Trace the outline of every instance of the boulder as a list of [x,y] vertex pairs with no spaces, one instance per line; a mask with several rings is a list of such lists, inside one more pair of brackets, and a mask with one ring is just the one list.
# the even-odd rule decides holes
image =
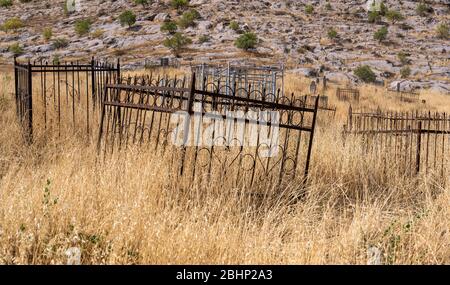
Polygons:
[[170,15],[166,13],[160,13],[158,14],[154,17],[155,22],[156,21],[158,21],[162,22],[170,20]]

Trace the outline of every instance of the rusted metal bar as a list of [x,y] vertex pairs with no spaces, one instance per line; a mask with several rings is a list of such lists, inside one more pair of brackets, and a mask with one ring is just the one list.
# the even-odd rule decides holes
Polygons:
[[315,128],[317,117],[317,113],[319,101],[319,95],[316,100],[315,107],[313,115],[312,126],[310,133],[310,138],[308,148],[306,161],[305,168],[305,172],[304,176],[305,182],[307,181],[309,172],[309,169],[311,158],[313,143],[314,138]]
[[422,122],[420,121],[419,120],[418,125],[417,138],[416,157],[416,174],[418,174],[420,172],[421,156],[422,133]]

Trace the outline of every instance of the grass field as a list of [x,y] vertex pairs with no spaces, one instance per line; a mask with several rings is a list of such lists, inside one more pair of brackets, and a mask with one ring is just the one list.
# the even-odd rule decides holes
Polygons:
[[[306,197],[297,204],[290,203],[290,197],[302,189],[296,178],[280,190],[270,186],[262,186],[257,190],[266,193],[264,201],[256,201],[251,194],[255,189],[237,189],[227,185],[211,185],[196,184],[191,187],[180,182],[170,180],[167,161],[156,156],[150,151],[133,148],[119,157],[103,160],[98,158],[95,146],[77,137],[56,138],[39,141],[30,146],[25,143],[16,120],[13,93],[13,79],[10,73],[1,71],[0,77],[0,264],[63,264],[67,262],[66,250],[73,247],[81,248],[81,263],[89,264],[367,264],[374,246],[382,253],[382,264],[450,264],[450,176],[439,182],[430,175],[408,176],[393,169],[385,169],[372,164],[372,158],[363,156],[360,143],[355,140],[343,144],[341,135],[348,104],[335,101],[330,89],[331,103],[336,104],[338,109],[335,121],[320,124],[314,145],[311,173]],[[365,86],[360,89],[363,96],[359,107],[386,108],[393,110],[416,110],[450,111],[450,96],[425,93],[421,95],[426,103],[403,103],[384,94],[382,89]],[[307,90],[308,80],[291,75],[286,82],[287,91],[301,93]]]

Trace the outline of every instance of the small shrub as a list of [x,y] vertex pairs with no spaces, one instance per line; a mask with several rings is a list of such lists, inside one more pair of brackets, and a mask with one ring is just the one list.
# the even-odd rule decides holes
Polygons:
[[334,40],[332,39],[336,39],[338,37],[338,33],[337,32],[334,28],[330,28],[327,33],[328,38]]
[[374,39],[380,42],[384,41],[387,37],[388,33],[388,28],[384,26],[382,27],[374,33]]
[[416,12],[419,16],[423,17],[427,16],[427,14],[432,12],[432,8],[427,5],[428,4],[421,2],[423,3],[419,3],[416,7]]
[[4,7],[6,8],[12,6],[13,4],[12,0],[0,0],[0,7]]
[[388,9],[386,5],[385,6],[384,2],[381,2],[380,5],[380,10],[379,8],[380,15],[385,16],[388,11]]
[[372,83],[376,81],[376,75],[368,65],[362,65],[364,66],[359,66],[359,67],[355,69],[354,74],[361,80],[366,83]]
[[387,6],[382,1],[381,3],[376,1],[374,1],[370,10],[372,12],[379,12],[377,13],[381,16],[385,16],[385,15],[388,10]]
[[69,44],[68,40],[64,38],[58,38],[53,41],[53,47],[56,49],[61,49],[67,47]]
[[7,20],[2,24],[1,29],[5,31],[5,32],[14,31],[23,27],[24,27],[24,24],[20,18],[14,17]]
[[162,32],[166,32],[170,34],[172,34],[176,32],[178,28],[176,23],[172,21],[168,21],[163,23],[160,29]]
[[198,43],[201,44],[205,43],[210,41],[210,37],[206,35],[203,35],[199,37]]
[[379,12],[377,11],[370,11],[368,14],[368,21],[371,23],[377,23],[381,21],[381,16]]
[[82,19],[84,20],[79,20],[75,22],[75,32],[79,35],[77,36],[82,36],[88,34],[91,28],[91,21],[88,19]]
[[177,54],[183,48],[187,45],[191,44],[192,40],[189,38],[180,33],[176,33],[171,37],[169,37],[165,39],[163,43],[165,47],[169,48],[170,49]]
[[49,41],[52,37],[53,34],[52,29],[53,28],[46,27],[48,28],[44,28],[43,31],[43,37],[45,41]]
[[13,44],[8,47],[8,51],[12,53],[16,56],[23,54],[24,50],[23,49],[19,44],[20,43],[15,43]]
[[394,23],[400,21],[404,20],[405,19],[403,15],[398,11],[394,10],[390,10],[386,12],[386,18],[390,21]]
[[130,10],[126,10],[128,11],[125,11],[119,15],[119,21],[122,26],[128,26],[130,27],[134,25],[136,21],[136,15]]
[[314,10],[314,7],[310,4],[309,4],[305,6],[305,13],[309,15],[313,14]]
[[185,12],[184,12],[178,22],[178,25],[183,28],[191,27],[195,26],[195,20],[199,19],[200,18],[200,14],[197,10],[193,9],[190,10]]
[[234,21],[231,21],[229,25],[229,28],[235,31],[236,32],[238,32],[240,30],[240,26],[238,22]]
[[328,12],[329,11],[333,10],[332,6],[329,2],[325,5],[325,8]]
[[258,41],[257,35],[256,34],[251,32],[247,32],[240,36],[239,36],[235,42],[235,46],[238,48],[246,50],[257,47],[256,46]]
[[171,0],[170,3],[171,7],[173,7],[173,8],[178,10],[186,8],[189,4],[189,1],[187,0]]
[[411,75],[411,71],[410,67],[406,66],[404,67],[400,70],[401,79],[402,78],[407,78]]
[[56,55],[53,56],[52,63],[54,65],[59,65],[61,62],[60,56],[56,54]]
[[397,58],[398,58],[402,65],[405,65],[409,63],[408,55],[402,51],[397,54]]
[[447,24],[443,23],[442,23],[437,26],[436,31],[438,38],[443,39],[449,39],[449,26]]

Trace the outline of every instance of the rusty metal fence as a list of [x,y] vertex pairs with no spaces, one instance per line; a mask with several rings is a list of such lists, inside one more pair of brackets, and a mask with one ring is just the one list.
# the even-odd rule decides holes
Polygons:
[[336,97],[341,101],[352,101],[359,102],[360,97],[360,93],[358,89],[344,88],[337,88],[336,93]]
[[[304,101],[293,96],[286,97],[271,93],[262,93],[250,88],[246,89],[221,85],[220,81],[197,87],[195,73],[190,79],[157,80],[148,76],[123,79],[119,84],[111,84],[106,86],[103,103],[98,140],[98,151],[105,156],[120,155],[124,149],[132,147],[151,148],[157,155],[169,157],[171,172],[177,180],[186,179],[190,184],[197,179],[218,183],[227,182],[237,186],[254,185],[263,181],[279,185],[285,181],[299,176],[306,179],[310,165],[319,98],[317,98],[313,108],[304,106]],[[253,145],[246,143],[253,134],[257,143]],[[245,135],[237,131],[240,125]],[[247,115],[251,111],[256,116]]]
[[344,135],[351,135],[361,138],[366,153],[370,153],[385,164],[395,165],[398,170],[408,174],[416,174],[422,171],[427,173],[431,171],[442,176],[449,176],[450,164],[450,117],[447,113],[415,112],[383,112],[380,110],[373,112],[354,112],[350,106],[349,110],[347,123],[344,128]]
[[328,96],[320,96],[304,95],[302,98],[303,102],[304,102],[306,107],[313,107],[315,103],[316,100],[319,100],[318,106],[319,110],[320,111],[326,115],[327,116],[321,116],[321,118],[334,119],[336,114],[336,110],[337,110],[336,106],[329,104]]
[[94,133],[98,126],[98,119],[103,89],[108,80],[112,82],[120,77],[120,62],[116,65],[92,59],[90,63],[84,64],[78,62],[52,63],[46,61],[21,63],[14,59],[15,83],[15,95],[18,120],[23,124],[28,141],[33,141],[33,136],[45,133],[53,135],[80,133],[90,134]]

